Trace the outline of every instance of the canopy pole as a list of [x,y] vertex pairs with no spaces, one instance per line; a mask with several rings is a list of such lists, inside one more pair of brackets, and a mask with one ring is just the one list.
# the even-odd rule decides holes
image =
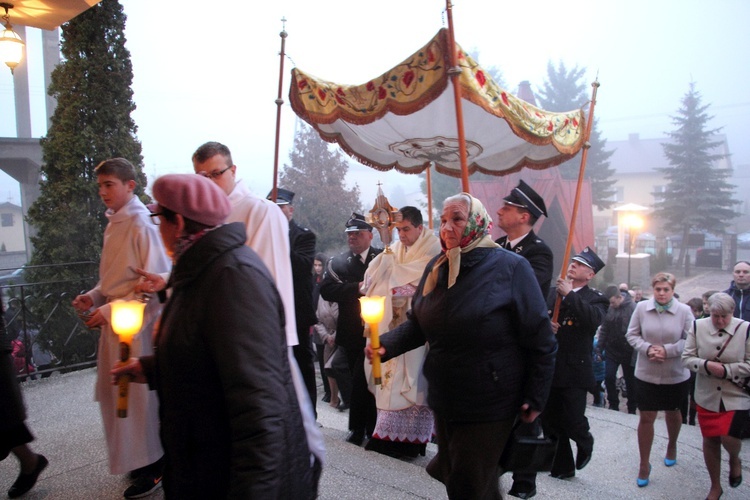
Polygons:
[[433,216],[432,192],[431,179],[431,174],[432,164],[426,168],[426,181],[427,193],[428,215],[428,226],[430,230],[434,229]]
[[461,91],[459,83],[459,78],[461,73],[461,69],[458,65],[457,50],[455,42],[452,14],[452,5],[451,0],[446,0],[446,7],[449,31],[449,47],[451,58],[451,66],[448,70],[453,86],[459,146],[459,152],[461,168],[462,190],[464,192],[469,193],[469,181],[467,156],[462,107]]
[[286,18],[282,16],[282,30],[279,35],[281,39],[280,62],[278,94],[277,98],[275,102],[277,106],[276,129],[274,156],[273,189],[272,189],[270,199],[275,203],[277,199],[278,181],[278,162],[279,154],[280,130],[281,112],[284,101],[282,98],[283,78],[285,51],[285,40],[287,36],[285,29]]
[[[596,102],[597,89],[600,85],[597,78],[592,84],[592,94],[589,113],[585,131],[583,148],[579,173],[574,202],[564,256],[562,262],[562,268],[560,274],[560,278],[565,278],[571,251],[573,237],[575,230],[575,226],[587,159],[588,152],[591,146],[589,141],[594,119],[594,110]],[[557,323],[561,302],[561,296],[557,294],[551,321]]]

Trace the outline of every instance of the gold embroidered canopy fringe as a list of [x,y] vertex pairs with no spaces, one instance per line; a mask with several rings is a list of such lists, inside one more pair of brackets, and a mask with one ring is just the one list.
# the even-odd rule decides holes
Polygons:
[[[437,171],[460,178],[461,168],[450,68],[450,43],[448,30],[442,29],[424,47],[384,74],[361,85],[336,84],[310,75],[297,68],[293,69],[289,100],[295,113],[315,128],[325,141],[338,143],[343,150],[363,164],[382,171],[393,170],[413,174],[423,172],[434,162]],[[586,121],[583,110],[553,113],[534,106],[502,89],[470,56],[457,46],[459,75],[458,80],[461,93],[469,173],[480,172],[492,175],[503,175],[523,168],[544,169],[572,158],[583,147]]]

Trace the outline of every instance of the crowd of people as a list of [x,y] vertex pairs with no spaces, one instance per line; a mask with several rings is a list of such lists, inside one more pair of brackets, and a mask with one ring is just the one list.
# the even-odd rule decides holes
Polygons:
[[[641,287],[607,286],[602,293],[589,285],[606,263],[588,246],[571,257],[564,275],[553,280],[553,253],[532,227],[548,213],[543,199],[523,180],[507,195],[495,215],[505,236],[493,241],[489,234],[494,221],[480,200],[464,192],[444,200],[438,236],[425,226],[419,208],[404,206],[389,227],[399,238],[384,250],[373,246],[373,225],[356,209],[342,225],[348,249],[331,257],[316,252],[316,235],[294,221],[294,192],[279,187],[260,199],[239,178],[228,147],[213,141],[198,147],[192,158],[194,173],[162,175],[153,185],[154,204],[145,206],[136,195],[136,169],[122,157],[105,160],[95,171],[108,218],[97,286],[72,300],[89,327],[101,328],[95,395],[100,406],[111,474],[127,474],[131,481],[124,498],[145,497],[163,486],[167,498],[315,498],[326,457],[317,420],[317,400],[349,415],[346,443],[405,460],[424,454],[428,442],[437,442],[438,451],[425,468],[429,475],[444,484],[449,499],[501,499],[499,474],[513,472],[510,496],[527,499],[536,495],[536,474],[544,470],[559,481],[572,478],[593,459],[595,439],[585,413],[589,393],[597,405],[619,411],[623,397],[629,413],[638,415],[638,487],[648,486],[657,412],[663,412],[669,439],[662,460],[667,468],[678,463],[677,439],[683,423],[699,421],[712,500],[721,497],[721,447],[729,454],[728,486],[737,488],[742,480],[739,452],[749,424],[750,396],[741,383],[750,376],[750,262],[735,265],[731,286],[724,292],[711,290],[685,304],[676,298],[676,276],[660,271],[651,280],[652,297],[644,299]],[[0,338],[3,372],[0,390],[14,405],[1,405],[0,456],[16,455],[22,468],[8,496],[17,497],[31,489],[49,462],[33,451],[12,363],[10,338]],[[498,464],[509,438],[550,436],[557,445],[550,469],[505,471]],[[112,302],[123,299],[146,301],[143,324],[131,347],[131,357],[122,362],[119,338],[111,326]],[[361,316],[360,297],[385,296],[385,314],[379,326],[380,348],[372,349]],[[121,377],[132,380],[127,419],[115,411]],[[376,385],[370,364],[375,355],[383,361],[381,383]],[[323,395],[317,394],[316,363],[323,382]]]

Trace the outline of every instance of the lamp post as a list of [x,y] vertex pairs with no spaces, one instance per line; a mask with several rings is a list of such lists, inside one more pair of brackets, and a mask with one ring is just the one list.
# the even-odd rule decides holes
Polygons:
[[361,306],[361,316],[365,322],[369,325],[370,333],[370,344],[373,352],[372,357],[372,371],[374,379],[376,385],[381,385],[382,381],[380,356],[378,351],[380,347],[378,326],[384,315],[385,301],[385,296],[371,296],[369,297],[360,297],[359,299]]
[[623,220],[624,225],[628,228],[628,256],[627,279],[628,288],[630,287],[631,275],[631,256],[633,252],[634,244],[634,234],[643,227],[644,222],[642,217],[636,213],[628,213],[624,215]]
[[[142,326],[144,311],[146,303],[138,300],[116,300],[111,303],[111,323],[113,331],[119,336],[120,344],[120,362],[126,362],[130,356],[132,337],[139,332]],[[121,375],[118,380],[118,389],[117,416],[121,418],[127,417],[128,395],[128,387],[131,377],[128,375]]]

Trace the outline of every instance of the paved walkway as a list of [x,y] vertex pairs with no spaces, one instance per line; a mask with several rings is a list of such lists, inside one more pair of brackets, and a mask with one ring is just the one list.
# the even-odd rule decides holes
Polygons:
[[[37,438],[32,447],[49,458],[50,464],[37,485],[25,498],[50,500],[85,499],[120,499],[128,483],[124,476],[109,475],[98,407],[92,400],[95,372],[91,369],[21,384],[30,415],[28,425]],[[639,489],[635,483],[638,461],[636,437],[637,416],[588,406],[587,412],[596,441],[592,462],[572,480],[556,480],[544,474],[538,477],[538,498],[565,499],[703,499],[709,484],[702,457],[700,433],[698,427],[684,426],[680,435],[677,466],[666,468],[662,461],[666,446],[666,431],[663,421],[657,422],[652,461],[651,485]],[[325,500],[408,499],[446,499],[444,487],[426,474],[423,468],[436,451],[435,445],[428,445],[427,456],[410,461],[394,459],[345,443],[347,416],[319,402],[319,418],[326,441],[328,458],[321,481],[320,498]],[[723,464],[722,477],[725,493],[722,498],[729,500],[750,498],[750,443],[746,442],[742,453],[745,482],[737,489],[728,488],[727,465]],[[17,462],[11,457],[0,464],[0,492],[6,492],[18,473]],[[503,492],[510,487],[510,476],[501,477]],[[149,498],[164,498],[160,490]]]

